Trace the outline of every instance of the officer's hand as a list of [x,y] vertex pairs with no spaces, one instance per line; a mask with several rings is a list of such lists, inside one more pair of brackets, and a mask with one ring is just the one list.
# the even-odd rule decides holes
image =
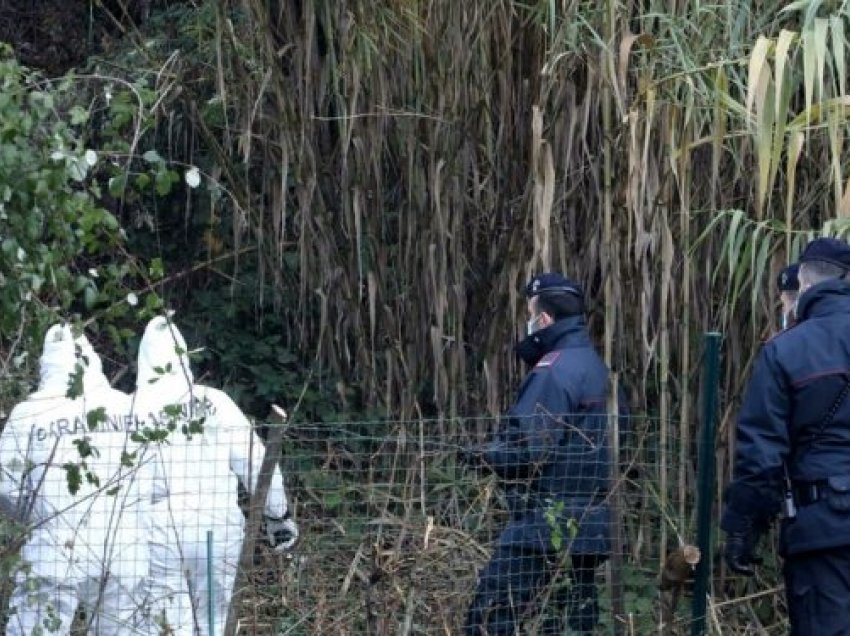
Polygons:
[[729,568],[735,573],[746,576],[753,576],[755,572],[753,566],[761,563],[762,559],[754,555],[755,542],[750,532],[730,532],[727,535],[724,553],[725,560]]
[[288,550],[294,545],[298,538],[299,534],[295,521],[288,515],[283,518],[277,519],[269,517],[264,517],[266,537],[271,547],[277,552],[283,552]]

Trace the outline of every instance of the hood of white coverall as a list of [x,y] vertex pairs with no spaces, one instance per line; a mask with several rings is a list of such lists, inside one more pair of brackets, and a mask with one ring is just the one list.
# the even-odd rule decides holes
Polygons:
[[[10,473],[11,479],[19,478],[21,494],[34,499],[31,515],[35,529],[22,550],[22,559],[31,565],[33,577],[55,577],[58,571],[72,582],[78,577],[102,576],[105,567],[111,576],[140,578],[148,571],[145,530],[152,467],[138,455],[135,467],[124,465],[128,431],[113,429],[114,424],[128,424],[126,417],[130,411],[130,396],[111,388],[101,369],[101,361],[84,335],[75,337],[70,325],[58,324],[47,330],[41,357],[39,390],[12,411],[0,452],[0,462],[6,466],[31,465],[36,469],[30,475]],[[78,494],[70,491],[64,465],[79,464],[81,457],[76,441],[88,438],[97,452],[88,459],[88,468],[106,486],[120,483],[120,487],[108,492],[84,481]],[[83,366],[83,394],[73,401],[66,398],[70,375],[76,372],[79,364]],[[103,409],[108,418],[104,426],[88,429],[87,415],[95,409]]]
[[156,317],[148,323],[139,346],[138,365],[136,384],[137,390],[155,389],[158,393],[163,392],[173,393],[178,390],[184,392],[192,384],[193,379],[185,340],[177,327],[165,317]]
[[43,350],[39,362],[40,379],[38,388],[40,392],[57,393],[63,395],[67,393],[70,377],[76,370],[77,364],[82,364],[84,371],[83,381],[85,391],[108,387],[109,383],[102,371],[102,362],[85,335],[74,337],[71,326],[67,324],[55,324],[49,328],[45,336]]

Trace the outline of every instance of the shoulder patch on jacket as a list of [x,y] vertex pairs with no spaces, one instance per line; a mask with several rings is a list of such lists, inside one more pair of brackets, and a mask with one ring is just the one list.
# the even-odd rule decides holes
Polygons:
[[535,368],[548,367],[552,365],[559,356],[561,352],[559,351],[553,351],[543,356],[538,362],[535,366]]

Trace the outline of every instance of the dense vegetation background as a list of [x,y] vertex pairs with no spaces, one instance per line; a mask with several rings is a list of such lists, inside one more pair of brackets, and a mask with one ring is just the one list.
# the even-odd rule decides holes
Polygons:
[[511,351],[524,325],[521,289],[531,272],[554,268],[580,280],[588,293],[591,330],[661,446],[658,497],[677,501],[673,516],[689,527],[702,333],[714,329],[723,333],[722,415],[717,457],[718,488],[729,473],[729,431],[757,344],[776,327],[775,274],[813,233],[846,234],[850,195],[846,157],[848,6],[836,0],[701,2],[697,0],[590,1],[252,0],[45,1],[0,1],[0,38],[9,43],[0,63],[0,359],[0,418],[31,386],[43,328],[60,315],[85,321],[118,387],[133,389],[135,344],[145,319],[167,305],[199,353],[199,375],[228,389],[248,413],[264,418],[272,401],[296,407],[297,422],[434,419],[437,430],[455,434],[459,417],[498,414],[510,401],[522,371]]

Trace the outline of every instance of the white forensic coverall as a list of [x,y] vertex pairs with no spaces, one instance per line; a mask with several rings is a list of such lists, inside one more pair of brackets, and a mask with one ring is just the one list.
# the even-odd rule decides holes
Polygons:
[[[140,344],[134,411],[153,430],[173,429],[157,449],[151,543],[151,598],[155,623],[161,630],[166,624],[173,634],[223,634],[243,538],[244,517],[238,505],[238,483],[250,493],[254,493],[265,449],[249,421],[232,400],[222,391],[193,383],[184,338],[171,321],[159,316],[148,323]],[[281,472],[276,467],[264,511],[273,527],[283,528],[287,540],[277,541],[276,549],[288,548],[297,538],[297,529],[289,514]],[[193,425],[202,427],[203,432],[185,432]]]
[[[10,635],[41,633],[68,634],[79,603],[84,605],[89,634],[144,634],[148,627],[145,604],[148,552],[146,543],[153,464],[129,437],[135,425],[128,395],[111,388],[101,369],[100,359],[84,336],[75,339],[68,325],[55,325],[47,331],[40,363],[39,389],[14,408],[0,437],[0,492],[12,502],[31,530],[22,552],[22,566],[17,575],[6,633]],[[73,399],[66,396],[71,375],[83,372],[82,395]],[[75,494],[71,494],[66,463],[78,466],[82,480]],[[81,457],[81,441],[94,448],[86,458]],[[87,470],[100,483],[94,484],[84,476]]]

